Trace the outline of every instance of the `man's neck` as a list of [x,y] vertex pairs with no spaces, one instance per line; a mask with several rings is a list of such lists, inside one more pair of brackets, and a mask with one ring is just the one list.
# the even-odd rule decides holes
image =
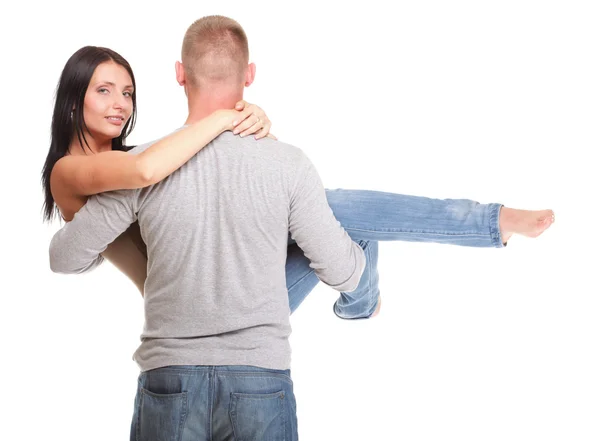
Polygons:
[[192,124],[204,118],[217,110],[226,109],[234,109],[236,103],[243,98],[243,91],[234,91],[218,90],[206,90],[202,91],[198,90],[188,91],[188,117],[185,123],[187,125]]

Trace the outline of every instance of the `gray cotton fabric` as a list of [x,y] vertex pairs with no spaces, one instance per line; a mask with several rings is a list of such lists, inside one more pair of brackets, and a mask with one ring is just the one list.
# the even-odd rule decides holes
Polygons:
[[[357,286],[365,266],[365,258],[362,248],[353,242],[335,218],[328,204],[320,177],[312,163],[299,148],[271,139],[256,140],[251,136],[242,138],[226,131],[163,181],[143,189],[108,192],[91,197],[83,208],[53,238],[50,249],[51,268],[56,272],[79,273],[93,269],[102,262],[101,252],[132,223],[137,220],[148,251],[148,274],[144,294],[145,322],[140,345],[133,357],[143,371],[170,365],[248,365],[276,369],[290,369],[291,359],[289,309],[285,272],[289,232],[305,254],[319,279],[339,291],[353,291]],[[149,147],[151,143],[135,147],[130,153],[137,154]]]

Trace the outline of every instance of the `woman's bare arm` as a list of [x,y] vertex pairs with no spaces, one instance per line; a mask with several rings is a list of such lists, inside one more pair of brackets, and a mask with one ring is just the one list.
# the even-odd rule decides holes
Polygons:
[[132,189],[142,188],[155,184],[178,169],[193,156],[224,131],[232,128],[233,118],[238,114],[244,119],[243,112],[229,111],[225,110],[215,112],[202,120],[158,141],[144,151],[136,155],[118,151],[110,151],[92,155],[69,155],[60,159],[53,168],[51,176],[51,188],[56,200],[72,197],[79,198],[111,190]]
[[[229,122],[222,113],[215,112],[208,117],[175,133],[157,142],[138,155],[115,151],[106,152],[87,156],[67,156],[58,161],[52,172],[51,179],[52,193],[64,219],[69,222],[86,202],[89,195],[112,190],[141,188],[157,183],[176,170],[229,126]],[[102,255],[133,282],[143,296],[147,269],[146,247],[140,235],[139,226],[136,222],[125,232],[109,245]]]

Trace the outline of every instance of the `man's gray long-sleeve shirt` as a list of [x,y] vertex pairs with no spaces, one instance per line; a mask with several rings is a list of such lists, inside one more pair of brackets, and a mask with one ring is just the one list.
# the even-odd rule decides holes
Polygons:
[[[334,217],[326,199],[324,188],[314,166],[300,149],[271,139],[256,140],[251,136],[243,138],[226,131],[170,176],[157,184],[143,189],[109,192],[91,197],[83,208],[53,237],[50,247],[50,263],[53,271],[61,273],[79,273],[91,270],[103,260],[99,254],[137,219],[148,251],[148,274],[145,286],[145,323],[140,345],[133,357],[143,371],[169,365],[249,365],[277,369],[289,369],[291,361],[289,311],[285,269],[289,231],[309,260],[318,277],[338,291],[351,291],[356,288],[365,266],[363,249],[353,242]],[[135,147],[130,153],[139,153],[152,144]]]

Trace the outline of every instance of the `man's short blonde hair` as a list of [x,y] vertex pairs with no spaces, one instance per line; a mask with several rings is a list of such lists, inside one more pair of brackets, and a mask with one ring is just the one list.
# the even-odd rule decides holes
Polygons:
[[247,36],[239,23],[230,18],[215,15],[201,18],[195,21],[188,29],[184,37],[182,48],[182,61],[188,81],[195,85],[199,85],[205,82],[219,82],[242,81],[249,61],[249,53]]

